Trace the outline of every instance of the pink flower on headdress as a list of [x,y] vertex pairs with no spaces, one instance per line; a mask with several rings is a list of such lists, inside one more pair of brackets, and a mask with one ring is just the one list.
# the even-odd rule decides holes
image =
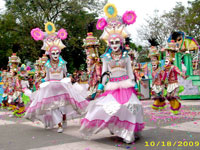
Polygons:
[[62,30],[61,28],[58,32],[58,37],[63,40],[65,40],[66,39],[68,34],[66,30],[62,28]]
[[33,29],[31,31],[31,35],[34,39],[34,40],[38,41],[39,40],[43,40],[44,36],[44,33],[38,28]]
[[122,19],[124,23],[128,25],[133,24],[136,20],[137,17],[134,11],[126,11],[123,15]]
[[96,27],[98,30],[102,30],[107,26],[107,22],[104,18],[100,18],[97,23]]

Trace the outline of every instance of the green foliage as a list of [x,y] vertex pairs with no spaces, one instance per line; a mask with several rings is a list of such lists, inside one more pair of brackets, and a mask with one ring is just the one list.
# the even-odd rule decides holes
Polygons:
[[[82,41],[87,35],[87,30],[86,25],[92,21],[97,22],[96,18],[98,17],[97,12],[102,11],[103,7],[107,1],[107,0],[100,1],[96,0],[61,0],[57,1],[53,0],[5,0],[7,9],[5,13],[0,15],[0,56],[0,66],[6,67],[8,60],[8,56],[10,56],[12,52],[17,52],[17,54],[21,59],[23,63],[24,60],[28,60],[33,62],[45,52],[41,50],[42,42],[40,41],[35,41],[31,38],[30,33],[31,29],[38,27],[44,31],[44,22],[50,21],[54,23],[57,29],[63,28],[67,29],[68,34],[68,38],[64,42],[66,47],[61,54],[64,59],[68,62],[67,66],[69,72],[72,72],[80,67],[80,65],[85,63],[85,55],[82,46],[83,42]],[[97,36],[98,38],[102,32],[97,32]],[[96,32],[94,29],[94,33]]]

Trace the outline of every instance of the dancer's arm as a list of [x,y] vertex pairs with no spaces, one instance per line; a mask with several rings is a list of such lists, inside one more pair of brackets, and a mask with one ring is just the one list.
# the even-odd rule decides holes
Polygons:
[[95,70],[96,68],[97,79],[99,80],[101,78],[102,70],[102,66],[100,64],[96,64]]
[[[108,65],[106,60],[104,59],[102,59],[103,64],[102,71],[102,76],[103,74],[103,73],[108,71]],[[102,83],[104,86],[107,80],[107,77],[106,76],[102,79]]]
[[50,79],[49,74],[49,70],[46,66],[46,74],[45,81],[48,81]]
[[64,78],[65,77],[67,77],[67,69],[66,64],[63,69]]
[[184,73],[180,71],[178,67],[174,66],[174,68],[173,68],[175,72],[181,76],[185,79],[188,77],[184,74]]
[[[104,86],[106,83],[107,79],[106,75],[104,78],[103,76],[102,83],[99,84],[97,88],[97,93],[95,97],[97,97],[103,92]],[[102,75],[105,74],[103,73],[108,71],[108,66],[107,62],[103,57],[102,62],[103,62],[102,71]]]

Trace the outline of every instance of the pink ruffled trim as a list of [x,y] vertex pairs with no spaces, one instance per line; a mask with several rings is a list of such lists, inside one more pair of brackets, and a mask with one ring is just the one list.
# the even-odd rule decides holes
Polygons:
[[52,80],[47,80],[50,81],[61,81],[58,79],[50,79]]
[[108,90],[104,92],[104,93],[99,96],[99,97],[103,97],[109,95],[107,94],[111,94],[116,100],[119,104],[124,104],[129,101],[130,98],[133,93],[136,95],[137,95],[137,93],[133,87],[129,87],[131,88],[124,88],[113,90]]
[[46,98],[43,98],[43,100],[35,105],[36,106],[30,107],[26,110],[28,111],[26,112],[31,113],[42,107],[43,105],[51,103],[55,101],[59,101],[64,99],[64,100],[69,102],[71,104],[76,106],[80,109],[84,109],[86,106],[87,108],[87,106],[89,102],[87,100],[80,102],[80,103],[75,100],[75,99],[70,97],[68,93],[64,93],[66,94],[58,95]]
[[132,123],[128,121],[124,120],[124,121],[119,120],[119,118],[115,116],[113,116],[113,118],[112,116],[108,122],[106,122],[103,120],[98,119],[96,120],[89,121],[89,120],[85,118],[81,120],[81,125],[83,125],[87,128],[94,128],[98,127],[105,128],[109,126],[109,124],[113,124],[119,128],[125,128],[127,130],[137,132],[142,131],[144,127],[144,123]]

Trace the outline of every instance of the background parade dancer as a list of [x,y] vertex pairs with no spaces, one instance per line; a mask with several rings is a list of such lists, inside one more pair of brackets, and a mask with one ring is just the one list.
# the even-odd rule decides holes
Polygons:
[[174,40],[171,40],[171,42],[169,42],[167,48],[165,48],[166,54],[164,70],[163,80],[165,85],[166,91],[165,89],[165,94],[167,99],[170,103],[171,107],[170,106],[172,114],[178,114],[181,107],[180,97],[178,95],[181,91],[181,89],[178,82],[178,75],[179,75],[185,79],[187,79],[188,76],[187,76],[182,72],[179,70],[179,68],[174,65],[173,64],[173,63],[175,59],[175,55],[177,51],[178,48],[177,45]]
[[135,85],[133,73],[131,65],[131,61],[127,51],[124,47],[125,38],[129,36],[129,34],[126,29],[126,25],[132,24],[135,22],[136,16],[133,11],[129,11],[125,12],[122,18],[117,15],[117,10],[114,4],[108,4],[104,7],[104,11],[106,14],[107,20],[103,18],[99,19],[96,25],[98,29],[105,30],[100,38],[106,41],[109,47],[107,48],[105,53],[102,56],[103,67],[102,68],[102,73],[109,71],[110,75],[109,81],[104,88],[105,82],[104,78],[103,84],[98,85],[96,100],[92,101],[88,107],[88,111],[84,119],[82,119],[80,132],[82,133],[84,137],[89,138],[92,134],[96,134],[106,128],[108,128],[111,133],[119,137],[123,138],[124,142],[128,143],[132,143],[139,134],[138,133],[144,128],[143,115],[143,110],[141,102],[138,100],[134,86]]
[[65,29],[60,29],[57,33],[55,27],[53,23],[47,22],[45,25],[45,29],[46,33],[43,32],[38,28],[33,29],[31,32],[32,37],[36,40],[43,40],[43,45],[42,49],[46,51],[50,58],[45,65],[46,71],[45,82],[41,84],[39,89],[36,94],[32,97],[33,101],[27,110],[25,117],[32,120],[39,119],[44,123],[46,128],[56,125],[60,128],[56,131],[60,133],[63,132],[63,127],[66,126],[66,119],[69,119],[81,114],[84,109],[89,103],[75,91],[70,81],[63,79],[66,75],[67,70],[66,66],[66,62],[64,61],[60,55],[61,51],[65,46],[61,41],[67,38],[67,33]]
[[170,106],[172,114],[178,114],[181,107],[180,97],[178,95],[179,91],[178,76],[179,75],[183,77],[185,79],[188,77],[177,68],[179,67],[177,67],[172,64],[173,62],[173,57],[172,59],[169,55],[165,60],[165,65],[163,79],[166,89],[166,97],[169,102],[170,102],[171,108]]
[[136,83],[134,88],[136,89],[138,96],[142,96],[143,98],[143,95],[139,92],[141,92],[139,86],[140,88],[140,84],[145,88],[147,88],[147,85],[142,81],[142,77],[141,74],[143,74],[142,67],[141,69],[141,64],[137,62],[138,57],[139,55],[137,51],[136,50],[132,50],[129,45],[130,43],[130,38],[126,38],[125,41],[126,41],[125,44],[125,49],[128,50],[128,54],[131,60],[131,65],[132,67],[135,80],[135,84]]
[[18,67],[21,62],[20,58],[17,55],[16,57],[16,53],[13,53],[9,59],[8,66],[9,64],[10,69],[8,77],[8,98],[9,108],[7,109],[14,111],[18,108],[18,105],[22,103],[21,98],[21,88],[19,80],[18,71]]
[[151,45],[149,52],[149,58],[151,59],[152,69],[152,89],[151,87],[152,94],[152,98],[154,101],[152,108],[155,110],[160,110],[165,108],[166,106],[165,99],[163,95],[164,87],[163,80],[162,82],[163,71],[160,66],[160,54],[157,46],[159,45],[156,40],[156,39],[153,38],[148,40]]
[[87,99],[89,100],[94,99],[96,92],[96,86],[100,79],[102,72],[102,66],[100,62],[99,54],[98,49],[99,51],[99,44],[100,46],[99,40],[95,37],[93,35],[93,29],[94,23],[90,23],[88,26],[88,31],[86,39],[83,40],[84,43],[83,46],[86,52],[87,57],[86,60],[87,65],[88,81],[89,89],[88,87],[89,93]]
[[8,103],[8,79],[7,81],[8,72],[5,70],[3,70],[2,75],[3,89],[2,99],[1,106],[4,110],[5,109],[9,106]]
[[[40,59],[36,60],[36,62],[34,64],[35,72],[33,80],[33,92],[34,92],[39,89],[39,87],[42,82],[42,78],[45,78],[45,76],[42,76],[42,71],[43,73],[40,63]],[[43,68],[44,70],[46,69],[44,68]]]
[[32,94],[31,90],[29,89],[28,74],[26,68],[26,67],[23,63],[20,68],[20,74],[18,74],[18,83],[19,81],[18,90],[19,94],[18,101],[18,106],[17,104],[16,108],[10,116],[11,117],[20,117],[24,116],[25,112],[25,104],[26,106],[28,102],[29,104],[31,94]]

